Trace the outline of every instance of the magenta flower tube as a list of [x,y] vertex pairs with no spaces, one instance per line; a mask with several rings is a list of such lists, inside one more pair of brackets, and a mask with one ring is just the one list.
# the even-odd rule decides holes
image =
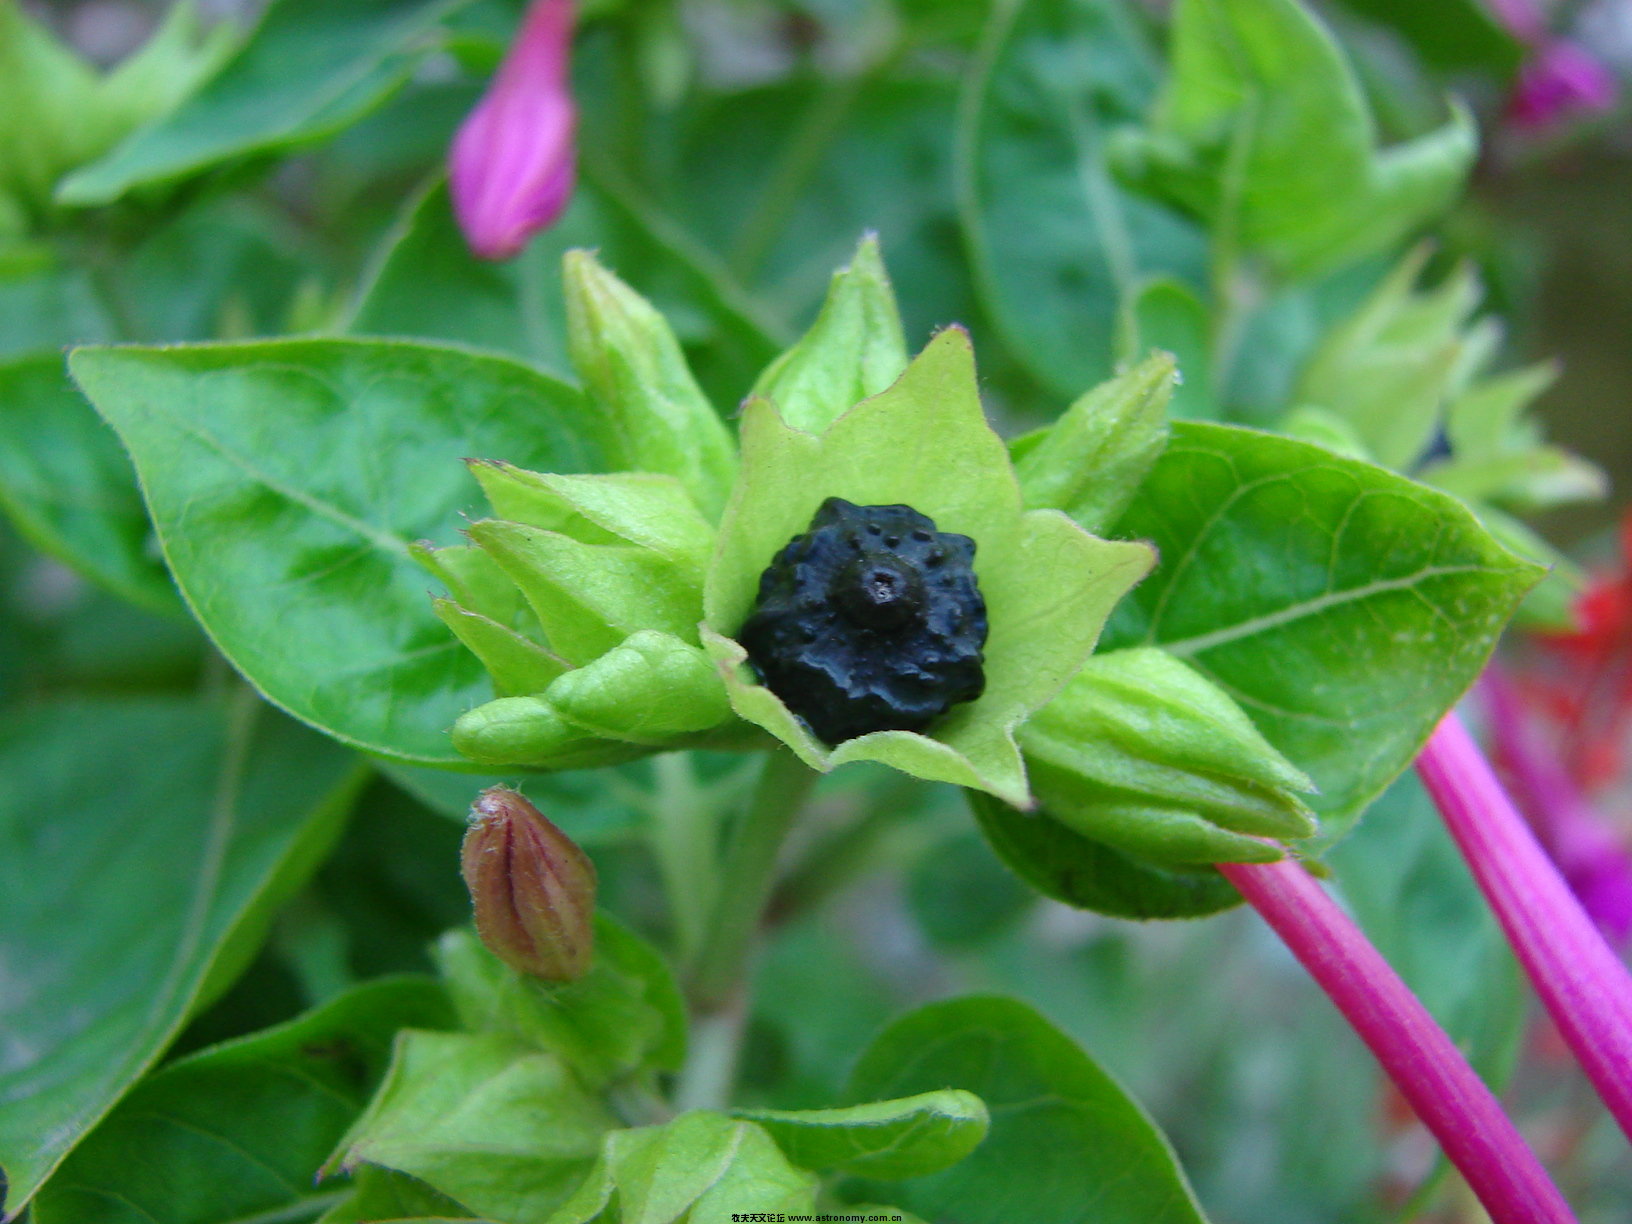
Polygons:
[[1454,712],[1441,721],[1417,761],[1417,769],[1541,999],[1606,1105],[1628,1136],[1632,1138],[1632,975],[1603,939],[1500,786],[1484,756]]
[[473,252],[484,259],[507,259],[519,252],[535,233],[556,221],[569,203],[575,180],[575,143],[576,113],[568,82],[569,55],[574,25],[572,0],[534,0],[527,10],[518,33],[486,94],[463,123],[450,150],[449,183],[454,213]]
[[1496,1224],[1569,1224],[1575,1217],[1522,1136],[1449,1037],[1352,920],[1299,864],[1286,860],[1267,864],[1219,863],[1218,868],[1276,932],[1339,1009],[1462,1174]]

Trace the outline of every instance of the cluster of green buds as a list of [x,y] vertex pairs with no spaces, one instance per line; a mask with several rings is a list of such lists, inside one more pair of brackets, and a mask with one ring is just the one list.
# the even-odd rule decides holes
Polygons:
[[565,265],[570,354],[621,471],[595,474],[534,473],[486,459],[471,463],[494,514],[469,525],[469,545],[417,551],[447,589],[435,610],[490,671],[497,696],[457,720],[453,742],[471,761],[496,770],[585,768],[684,747],[787,748],[818,772],[863,759],[987,793],[1019,809],[1044,809],[1081,832],[1172,865],[1279,856],[1281,849],[1260,839],[1308,836],[1314,824],[1297,795],[1309,781],[1276,753],[1229,698],[1180,661],[1147,649],[1090,658],[1109,613],[1157,560],[1147,543],[1104,538],[1165,445],[1173,361],[1158,353],[1084,396],[1047,429],[1006,443],[985,420],[968,333],[949,326],[910,361],[892,291],[873,240],[837,275],[811,331],[765,370],[744,402],[735,436],[698,386],[669,327],[653,307],[584,252],[569,253]]

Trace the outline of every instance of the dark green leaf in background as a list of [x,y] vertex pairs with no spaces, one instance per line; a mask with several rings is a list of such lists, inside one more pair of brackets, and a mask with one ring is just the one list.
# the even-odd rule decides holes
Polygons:
[[515,362],[454,349],[396,343],[329,340],[172,348],[78,350],[71,360],[74,375],[132,452],[154,522],[183,596],[224,653],[275,703],[348,743],[403,760],[460,765],[445,732],[459,713],[492,695],[482,667],[432,615],[425,572],[407,555],[418,538],[453,543],[464,511],[477,511],[482,501],[461,457],[501,457],[526,467],[567,473],[597,468],[602,450],[577,391]]
[[959,130],[959,192],[962,220],[982,298],[1019,360],[1057,396],[1074,396],[1110,374],[1115,361],[1119,311],[1139,290],[1147,274],[1162,274],[1194,286],[1204,282],[1206,242],[1193,224],[1164,207],[1130,192],[1111,177],[1104,146],[1110,124],[1135,121],[1155,93],[1158,65],[1131,13],[1116,0],[1017,0],[995,7],[980,59],[968,79]]
[[1022,812],[974,791],[965,791],[973,811],[993,850],[1016,874],[1043,895],[1072,906],[1127,919],[1168,919],[1202,917],[1241,903],[1240,895],[1214,870],[1173,870],[1138,858],[1073,831],[1043,811]]
[[1541,570],[1503,549],[1455,499],[1368,464],[1288,439],[1228,426],[1183,422],[1115,534],[1154,542],[1162,563],[1112,617],[1101,650],[1142,643],[1162,646],[1204,673],[1240,704],[1271,743],[1314,779],[1321,792],[1311,799],[1333,837],[1413,758],[1438,720],[1476,677],[1512,611]]
[[179,614],[182,607],[162,563],[130,462],[111,429],[96,415],[68,378],[62,353],[54,351],[0,363],[0,503],[32,543],[117,593],[151,610]]
[[359,300],[348,329],[354,333],[422,337],[458,342],[517,355],[565,378],[572,377],[567,355],[561,256],[571,248],[597,248],[601,261],[650,298],[673,323],[720,410],[732,409],[782,344],[781,326],[693,245],[677,227],[625,185],[618,195],[587,182],[580,185],[567,214],[511,261],[498,264],[473,257],[455,223],[445,185],[436,185],[408,207]]
[[428,978],[383,978],[355,989],[297,1020],[174,1062],[136,1087],[68,1158],[34,1203],[35,1224],[225,1224],[257,1217],[303,1219],[346,1191],[317,1185],[316,1172],[367,1100],[387,1064],[394,1032],[405,1026],[428,1028],[451,1023],[451,1012],[439,987]]
[[330,135],[369,113],[405,81],[414,67],[436,44],[431,32],[436,22],[467,0],[345,0],[275,0],[245,43],[198,92],[173,113],[133,135],[105,157],[67,177],[59,189],[59,200],[74,205],[108,204],[134,188],[166,184],[231,161],[283,151]]
[[991,1133],[970,1156],[948,1169],[876,1194],[943,1224],[1202,1224],[1204,1217],[1165,1138],[1135,1102],[1073,1042],[1025,1003],[998,997],[969,997],[928,1005],[893,1022],[862,1056],[849,1084],[852,1099],[886,1098],[950,1086],[978,1095],[992,1113]]
[[1026,910],[1032,894],[1010,872],[1005,870],[977,835],[967,831],[934,843],[915,861],[907,878],[907,896],[915,917],[932,942],[945,948],[961,948],[980,944],[996,933],[1014,924]]
[[957,226],[950,155],[958,92],[953,74],[899,68],[892,74],[862,71],[850,77],[825,75],[714,95],[691,115],[676,162],[675,207],[703,240],[727,255],[731,267],[762,299],[788,319],[802,321],[816,314],[834,269],[848,262],[863,233],[876,233],[900,301],[910,351],[918,349],[934,330],[952,321],[975,324],[975,304]]
[[243,692],[231,702],[158,699],[50,705],[0,723],[0,865],[0,938],[8,971],[0,993],[0,1027],[7,1039],[0,1065],[0,1161],[9,1182],[8,1211],[25,1203],[60,1160],[159,1055],[192,1012],[221,992],[252,955],[276,906],[304,881],[331,844],[361,775],[353,755],[265,709]]
[[1169,70],[1151,131],[1119,140],[1117,160],[1129,177],[1187,207],[1206,221],[1227,254],[1254,253],[1285,277],[1306,278],[1386,250],[1452,204],[1478,149],[1472,117],[1459,107],[1444,126],[1408,142],[1381,150],[1369,106],[1342,47],[1299,0],[1182,0],[1174,9]]
[[115,339],[115,330],[84,269],[62,267],[46,247],[0,250],[0,356],[22,355],[70,343],[92,343]]

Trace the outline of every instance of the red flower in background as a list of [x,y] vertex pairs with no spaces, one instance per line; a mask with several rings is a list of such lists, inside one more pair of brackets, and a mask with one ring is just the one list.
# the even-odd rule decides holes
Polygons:
[[1621,555],[1619,566],[1595,576],[1575,605],[1577,628],[1569,632],[1536,634],[1545,654],[1527,671],[1524,686],[1528,694],[1559,727],[1559,749],[1571,776],[1586,789],[1598,789],[1627,775],[1626,744],[1632,725],[1632,511],[1623,518],[1620,535]]

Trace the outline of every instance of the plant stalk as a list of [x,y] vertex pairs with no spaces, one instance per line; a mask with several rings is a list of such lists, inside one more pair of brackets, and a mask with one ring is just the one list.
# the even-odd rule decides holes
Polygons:
[[1604,940],[1508,798],[1472,737],[1453,711],[1437,727],[1417,761],[1417,770],[1541,999],[1620,1128],[1632,1139],[1632,975]]
[[1575,1217],[1522,1136],[1449,1037],[1352,920],[1302,867],[1290,860],[1265,864],[1219,863],[1218,868],[1276,932],[1339,1009],[1455,1164],[1496,1224],[1570,1224]]
[[779,748],[766,757],[762,772],[744,813],[734,827],[718,876],[715,902],[692,975],[692,1001],[703,1012],[719,1009],[739,992],[754,939],[773,888],[778,857],[785,837],[818,775],[787,750]]

